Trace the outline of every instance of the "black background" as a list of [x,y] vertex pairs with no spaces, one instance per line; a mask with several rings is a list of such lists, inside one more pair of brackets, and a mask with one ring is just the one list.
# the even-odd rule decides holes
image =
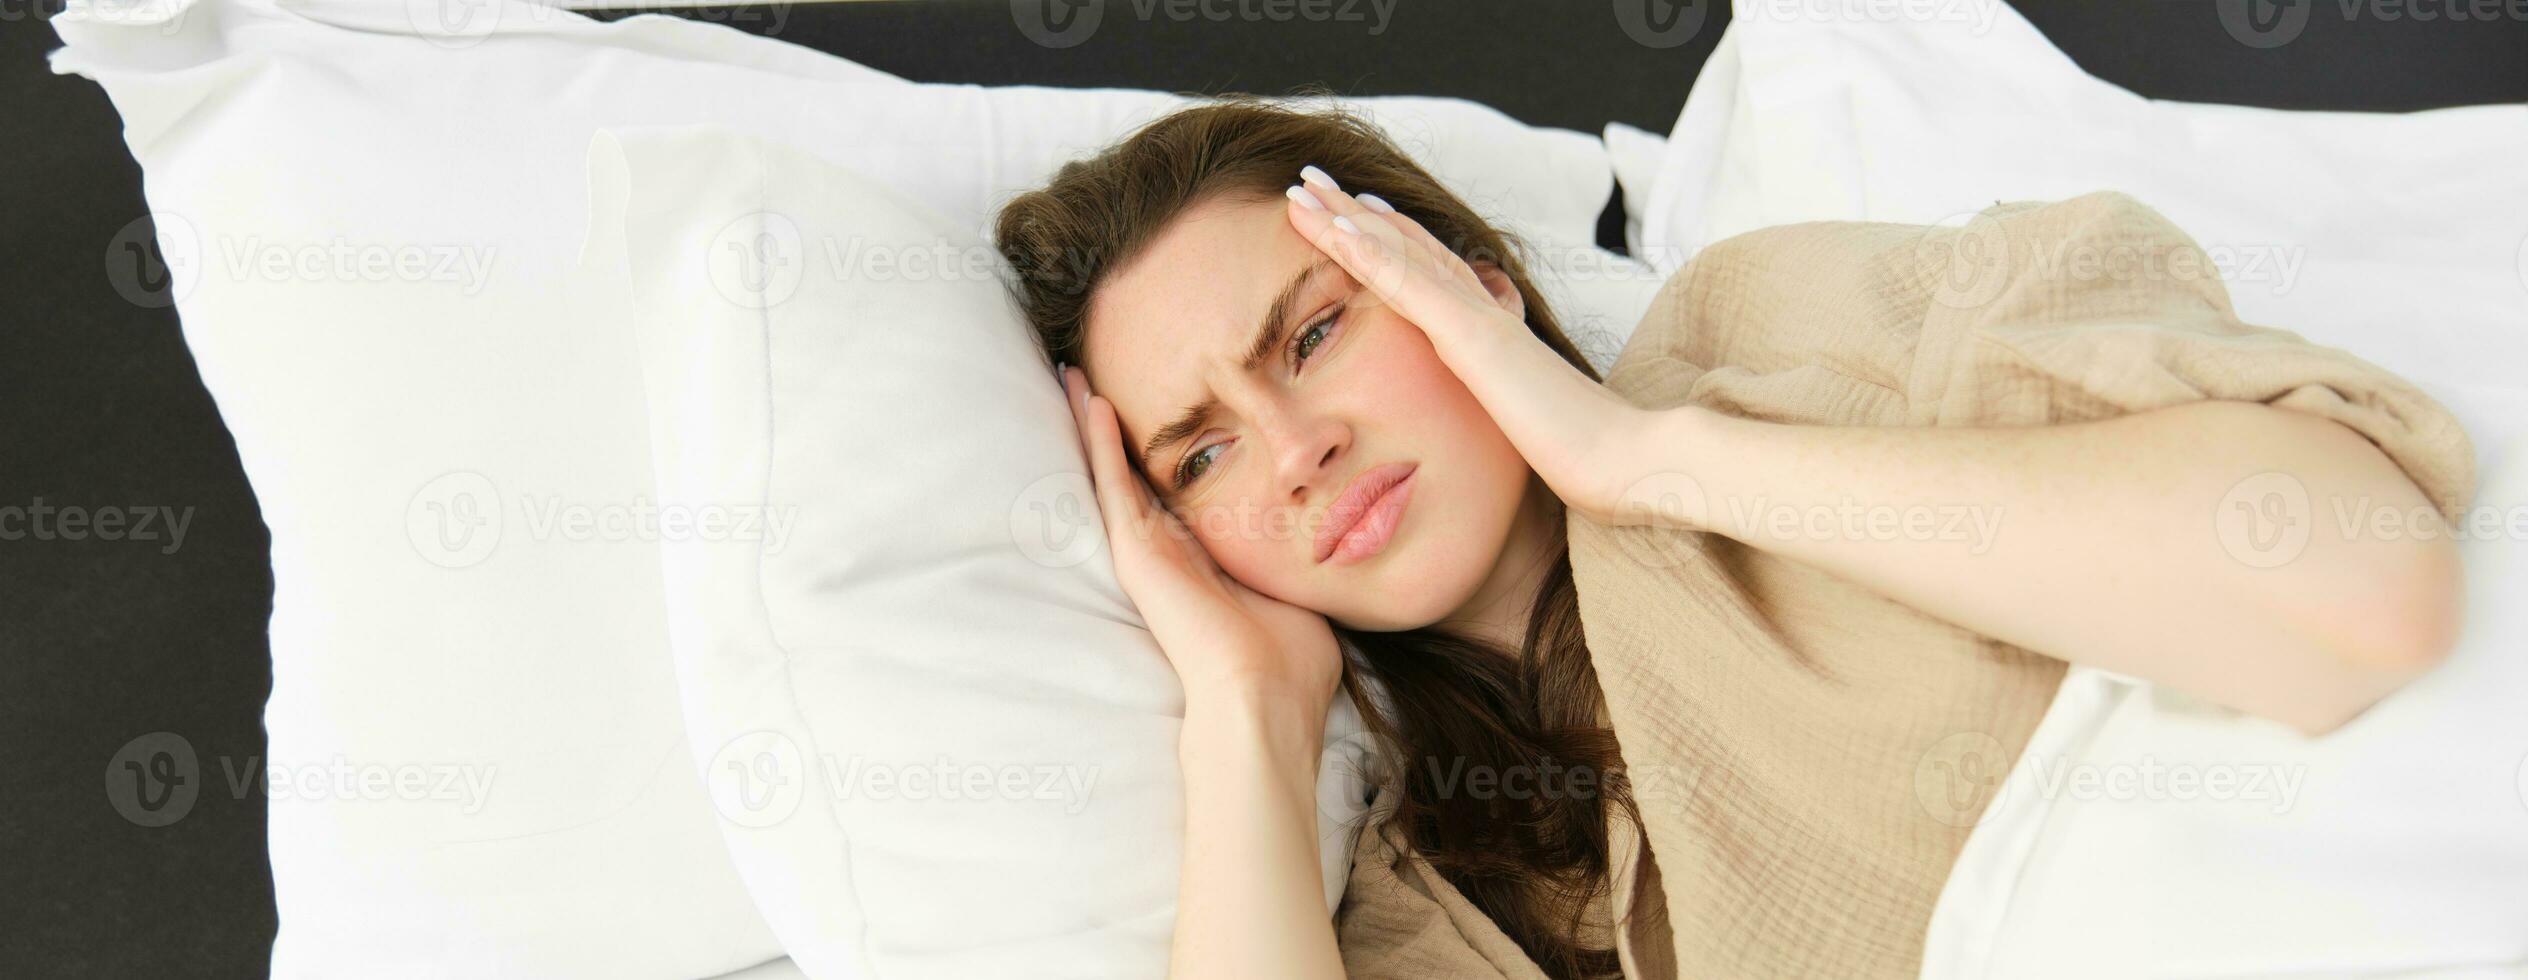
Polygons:
[[[181,549],[161,555],[161,542],[0,540],[0,956],[0,976],[228,976],[264,974],[275,924],[261,797],[234,798],[213,778],[189,816],[166,828],[142,828],[121,818],[103,795],[106,763],[131,738],[161,729],[185,736],[215,777],[217,760],[261,757],[272,587],[264,527],[229,438],[182,342],[174,313],[125,303],[104,278],[107,242],[147,209],[112,106],[92,82],[49,74],[42,55],[59,44],[35,0],[0,1],[0,504],[166,506],[195,512]],[[1278,92],[1309,82],[1353,94],[1439,94],[1481,99],[1525,121],[1593,132],[1610,119],[1665,133],[1727,16],[1720,8],[1686,46],[1656,51],[1629,40],[1606,3],[1400,0],[1385,32],[1371,37],[1359,23],[1180,22],[1129,17],[1131,0],[1115,0],[1089,42],[1066,50],[1037,47],[1016,30],[1008,2],[922,1],[695,9],[682,14],[780,37],[919,81],[1127,86],[1199,92]],[[2462,104],[2528,101],[2528,22],[2347,18],[2321,0],[2298,39],[2272,50],[2241,45],[2220,26],[2217,0],[2129,0],[2117,3],[2018,3],[2028,18],[2090,73],[2152,97],[2282,108],[2399,111]]]

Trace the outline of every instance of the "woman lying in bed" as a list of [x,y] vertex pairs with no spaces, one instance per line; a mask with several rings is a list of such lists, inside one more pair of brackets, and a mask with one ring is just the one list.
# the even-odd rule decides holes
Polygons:
[[[1922,774],[1999,774],[2018,753],[2069,662],[2130,675],[2317,736],[2341,726],[2442,658],[2455,633],[2460,573],[2446,535],[2347,536],[2330,522],[2262,512],[2253,490],[2281,480],[2309,498],[2452,510],[2471,486],[2464,436],[2435,403],[2363,361],[2233,319],[2219,282],[2076,275],[2083,250],[2193,248],[2157,214],[2117,194],[1991,210],[1964,229],[1826,223],[1770,229],[1713,246],[1671,280],[1603,382],[1564,335],[1503,236],[1361,121],[1235,100],[1176,113],[1007,206],[997,238],[1022,275],[1021,300],[1070,392],[1121,581],[1185,684],[1186,839],[1173,964],[1177,976],[1913,975],[1929,910],[1992,782],[1926,793]],[[1396,758],[1332,923],[1319,896],[1314,788],[1325,716],[1345,688]]]

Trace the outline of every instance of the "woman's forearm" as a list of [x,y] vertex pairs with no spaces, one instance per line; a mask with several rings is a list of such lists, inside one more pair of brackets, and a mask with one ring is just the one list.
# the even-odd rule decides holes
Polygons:
[[1243,690],[1219,695],[1190,694],[1179,749],[1185,784],[1185,842],[1170,974],[1176,978],[1213,977],[1339,978],[1344,976],[1321,878],[1315,796],[1326,706],[1309,697]]
[[[2140,677],[2312,732],[2329,731],[2437,660],[2455,637],[2459,571],[2449,537],[2424,526],[2390,536],[2334,519],[2339,509],[2386,508],[2436,521],[2420,491],[2381,451],[2347,428],[2313,416],[2251,403],[2200,402],[2089,423],[1997,428],[1875,428],[1780,425],[1732,418],[1699,409],[1669,410],[1656,451],[1700,488],[1700,512],[1690,524],[1825,569],[1956,624],[2061,659]],[[2229,520],[2306,521],[2307,540],[2279,564],[2222,537],[2222,509],[2252,477],[2277,472],[2306,490],[2307,505],[2272,514],[2230,514]]]

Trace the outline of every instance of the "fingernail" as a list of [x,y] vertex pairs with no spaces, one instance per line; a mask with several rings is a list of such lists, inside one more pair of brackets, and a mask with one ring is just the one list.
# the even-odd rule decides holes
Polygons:
[[1328,210],[1323,202],[1306,188],[1300,185],[1292,185],[1286,189],[1286,196],[1307,209],[1322,212]]
[[1347,234],[1358,234],[1360,229],[1345,216],[1336,216],[1331,223],[1336,227]]
[[1390,214],[1395,213],[1395,209],[1381,198],[1373,194],[1364,193],[1356,195],[1356,199],[1365,207],[1373,211]]
[[1333,191],[1340,191],[1339,185],[1323,171],[1312,164],[1303,167],[1301,174],[1304,181],[1322,186]]

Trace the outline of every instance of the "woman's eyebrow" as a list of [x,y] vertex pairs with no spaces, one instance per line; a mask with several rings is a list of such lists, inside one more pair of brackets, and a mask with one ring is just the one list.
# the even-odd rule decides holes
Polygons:
[[[1321,255],[1295,275],[1277,292],[1256,330],[1241,364],[1241,371],[1253,372],[1272,354],[1289,318],[1291,308],[1320,271],[1332,266],[1332,259]],[[1164,448],[1199,434],[1212,411],[1218,407],[1217,399],[1207,398],[1180,411],[1177,416],[1154,432],[1133,462],[1147,473],[1146,460]]]

